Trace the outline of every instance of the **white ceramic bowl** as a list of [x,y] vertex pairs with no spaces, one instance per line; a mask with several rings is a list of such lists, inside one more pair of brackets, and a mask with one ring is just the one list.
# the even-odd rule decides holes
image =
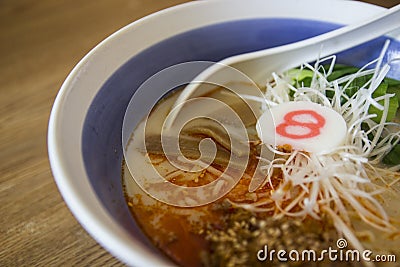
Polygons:
[[[331,30],[341,25],[356,22],[380,12],[383,8],[354,1],[324,0],[286,0],[276,1],[254,0],[212,0],[191,2],[161,11],[139,20],[119,30],[97,46],[80,61],[64,82],[54,104],[49,123],[48,141],[49,156],[53,173],[61,194],[74,215],[87,231],[104,247],[115,256],[130,266],[161,266],[174,264],[154,248],[141,232],[130,215],[122,194],[120,171],[122,157],[121,132],[124,113],[131,97],[135,91],[147,78],[166,67],[183,62],[199,60],[207,60],[216,61],[228,56],[296,41]],[[361,65],[378,56],[384,40],[381,38],[341,54],[338,62]],[[394,41],[389,48],[389,53],[400,53],[400,44]],[[399,68],[394,68],[390,74],[395,78],[400,78]],[[138,114],[148,107],[142,106],[136,106]]]

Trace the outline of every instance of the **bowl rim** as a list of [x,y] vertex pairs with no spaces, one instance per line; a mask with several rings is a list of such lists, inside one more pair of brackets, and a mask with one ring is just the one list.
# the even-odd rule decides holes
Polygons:
[[[132,51],[130,56],[124,55],[114,59],[109,70],[107,70],[108,75],[99,80],[95,83],[87,80],[90,75],[94,70],[94,63],[108,58],[105,54],[116,49],[121,49],[120,41],[132,34],[139,28],[148,27],[160,20],[169,19],[174,15],[190,11],[208,9],[213,6],[217,9],[227,4],[232,5],[244,3],[240,0],[213,0],[211,1],[198,1],[188,2],[153,13],[129,24],[107,37],[84,56],[69,74],[63,83],[55,100],[51,112],[48,125],[48,152],[51,169],[58,188],[64,200],[74,216],[92,237],[118,259],[130,265],[139,266],[170,266],[174,263],[168,263],[156,254],[152,255],[145,246],[130,239],[126,232],[109,214],[104,208],[90,184],[85,170],[81,153],[81,138],[83,121],[74,122],[79,127],[70,135],[64,132],[66,125],[75,115],[84,112],[80,115],[85,117],[87,110],[83,107],[71,105],[69,101],[75,99],[72,95],[78,93],[75,86],[86,80],[92,87],[95,87],[104,83],[114,71],[124,64],[130,57],[140,52],[140,50]],[[347,6],[350,11],[354,7],[364,10],[369,14],[374,14],[385,8],[361,2],[337,0],[327,0],[324,2],[336,6]],[[81,103],[91,103],[101,86],[89,92],[85,92]],[[330,22],[340,22],[346,24],[356,19],[342,14],[339,17],[323,20]],[[196,21],[180,28],[180,32],[176,31],[171,36],[189,30]],[[301,5],[322,3],[318,0],[305,0]],[[196,27],[219,23],[218,18],[208,23],[199,23]],[[157,42],[157,37],[143,45],[143,49]],[[70,155],[70,147],[76,147],[79,155]],[[290,10],[279,15],[286,17],[292,14]],[[286,0],[285,3],[296,4],[297,0]],[[264,0],[250,0],[246,2],[260,3]],[[79,182],[74,176],[77,172],[81,175]],[[296,18],[311,19],[307,16],[300,16]],[[276,6],[282,6],[282,3],[275,3]],[[220,22],[227,21],[222,18]],[[72,166],[75,171],[70,171]],[[365,17],[365,13],[359,17]],[[233,16],[230,20],[237,18]]]

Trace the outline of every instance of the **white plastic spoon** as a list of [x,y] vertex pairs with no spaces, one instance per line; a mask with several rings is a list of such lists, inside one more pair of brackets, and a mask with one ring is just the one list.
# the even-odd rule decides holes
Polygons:
[[[363,22],[342,27],[336,30],[301,41],[281,46],[230,57],[223,60],[202,71],[194,80],[198,83],[191,83],[184,89],[174,104],[172,111],[165,124],[166,129],[170,128],[178,114],[184,102],[190,98],[214,89],[212,86],[203,86],[202,82],[222,85],[231,82],[239,82],[244,80],[245,75],[257,84],[265,84],[267,80],[273,72],[285,71],[291,68],[296,67],[306,62],[310,62],[323,57],[337,53],[366,42],[383,35],[400,27],[400,4],[386,10],[380,14]],[[236,73],[232,71],[232,67],[237,70]],[[239,71],[244,74],[238,75]]]

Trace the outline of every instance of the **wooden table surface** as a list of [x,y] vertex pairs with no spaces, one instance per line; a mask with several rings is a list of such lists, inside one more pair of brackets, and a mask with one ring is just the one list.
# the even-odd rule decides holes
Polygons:
[[[187,1],[181,0],[164,0],[160,1],[140,0],[0,0],[0,174],[0,266],[119,266],[123,265],[97,244],[76,221],[64,203],[53,180],[48,161],[46,137],[48,120],[53,101],[63,81],[75,64],[92,48],[111,33],[134,20],[161,9]],[[400,0],[370,0],[373,2],[388,7],[399,4]]]

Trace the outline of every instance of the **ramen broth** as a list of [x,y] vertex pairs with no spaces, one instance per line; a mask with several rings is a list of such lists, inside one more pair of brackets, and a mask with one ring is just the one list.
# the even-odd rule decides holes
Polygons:
[[[246,127],[250,144],[249,162],[244,174],[232,191],[222,198],[210,204],[186,208],[169,205],[148,196],[135,181],[124,163],[123,168],[123,182],[126,200],[132,214],[143,231],[158,248],[178,265],[190,267],[203,266],[268,266],[281,264],[276,258],[271,262],[260,260],[257,255],[268,244],[268,250],[313,250],[319,252],[330,247],[337,249],[336,242],[341,236],[336,230],[331,218],[322,214],[318,220],[311,217],[297,218],[283,216],[273,217],[274,211],[267,205],[259,207],[262,212],[244,208],[245,204],[264,201],[268,203],[273,184],[267,183],[252,193],[248,189],[258,161],[260,142],[255,128],[256,120],[248,105],[238,97],[223,88],[218,88],[205,96],[217,99],[229,104],[241,117]],[[201,139],[210,138],[216,143],[217,151],[216,158],[208,169],[197,172],[184,172],[170,164],[163,152],[160,139],[161,126],[181,89],[164,97],[153,109],[148,119],[141,122],[133,133],[129,146],[138,147],[134,157],[149,156],[152,165],[163,177],[174,184],[192,187],[207,184],[215,180],[225,169],[231,153],[227,134],[224,129],[206,120],[193,121],[191,125],[183,129],[180,143],[182,152],[187,158],[194,159],[199,157],[198,146]],[[377,253],[396,254],[399,261],[400,238],[372,229],[355,215],[352,218],[357,229],[356,235],[365,247]],[[394,218],[400,219],[398,206],[400,187],[384,194],[385,198],[378,199],[388,214]],[[314,262],[291,262],[290,266],[337,266],[348,266],[348,262]],[[271,181],[276,184],[280,182],[282,174],[276,171]],[[147,152],[138,149],[145,137]],[[283,151],[291,151],[291,146],[278,148]],[[146,126],[146,136],[141,134]],[[388,262],[383,266],[391,266]],[[355,265],[362,263],[356,261]],[[398,221],[393,223],[398,225]]]

